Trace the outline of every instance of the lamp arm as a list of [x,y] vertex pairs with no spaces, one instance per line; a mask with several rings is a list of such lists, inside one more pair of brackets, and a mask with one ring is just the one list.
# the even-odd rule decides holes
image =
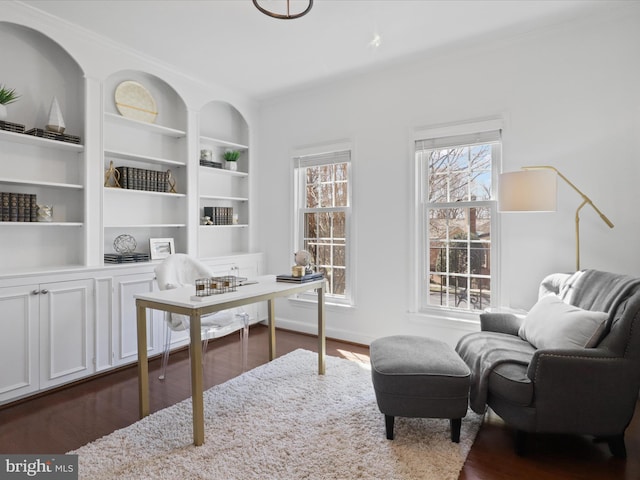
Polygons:
[[[578,208],[578,212],[584,204],[588,204],[597,212],[600,217],[610,228],[614,228],[614,225],[606,215],[597,208],[589,197],[585,194],[564,175],[557,169],[552,166],[529,166],[525,167],[521,167],[525,170],[544,169],[548,169],[552,170],[572,188],[581,196],[584,201],[582,205]],[[576,211],[576,216],[578,213]]]

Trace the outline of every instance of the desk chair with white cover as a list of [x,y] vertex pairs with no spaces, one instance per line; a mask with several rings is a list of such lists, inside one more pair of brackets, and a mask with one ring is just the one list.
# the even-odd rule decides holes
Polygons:
[[[161,291],[188,285],[195,285],[195,279],[215,276],[210,268],[201,262],[185,254],[172,254],[156,267],[155,272],[158,285]],[[234,308],[203,316],[201,320],[201,328],[203,343],[203,358],[206,351],[209,339],[222,337],[240,330],[243,370],[246,370],[246,362],[249,322],[249,315],[240,308]],[[189,316],[166,312],[165,317],[166,332],[165,337],[165,348],[163,354],[160,379],[164,381],[170,349],[172,331],[178,331],[189,330]]]

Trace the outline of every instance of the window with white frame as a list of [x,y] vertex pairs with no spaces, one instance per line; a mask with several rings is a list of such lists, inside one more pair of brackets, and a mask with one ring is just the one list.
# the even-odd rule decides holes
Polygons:
[[334,303],[350,304],[351,298],[350,244],[351,190],[351,149],[340,150],[302,155],[294,157],[294,177],[296,197],[295,202],[295,219],[296,247],[310,252],[313,264],[317,270],[324,273],[328,281],[327,298]]
[[419,175],[420,215],[420,236],[419,247],[421,251],[420,286],[421,309],[440,309],[481,310],[492,305],[492,292],[496,292],[495,265],[497,261],[496,240],[491,234],[496,230],[497,207],[494,194],[501,153],[501,134],[500,129],[455,135],[423,138],[415,142],[415,154]]

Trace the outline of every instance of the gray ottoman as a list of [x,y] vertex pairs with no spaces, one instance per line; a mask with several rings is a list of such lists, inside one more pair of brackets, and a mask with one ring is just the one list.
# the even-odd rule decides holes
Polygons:
[[370,357],[372,369],[372,379],[378,405],[381,412],[385,415],[386,433],[387,439],[393,440],[394,417],[445,418],[450,419],[452,442],[459,442],[461,422],[467,411],[470,371],[467,366],[452,348],[446,343],[426,337],[410,336],[403,335],[380,338],[370,344]]

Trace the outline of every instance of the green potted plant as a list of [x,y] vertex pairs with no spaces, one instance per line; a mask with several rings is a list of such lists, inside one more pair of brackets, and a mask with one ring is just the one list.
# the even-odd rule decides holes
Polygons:
[[0,120],[5,120],[7,116],[7,112],[6,105],[13,103],[19,99],[20,95],[16,94],[15,89],[10,89],[6,87],[3,83],[0,87]]
[[225,151],[223,156],[224,158],[227,163],[227,168],[230,170],[236,171],[237,169],[237,163],[236,163],[240,155],[240,152],[236,150],[228,150],[230,151]]

